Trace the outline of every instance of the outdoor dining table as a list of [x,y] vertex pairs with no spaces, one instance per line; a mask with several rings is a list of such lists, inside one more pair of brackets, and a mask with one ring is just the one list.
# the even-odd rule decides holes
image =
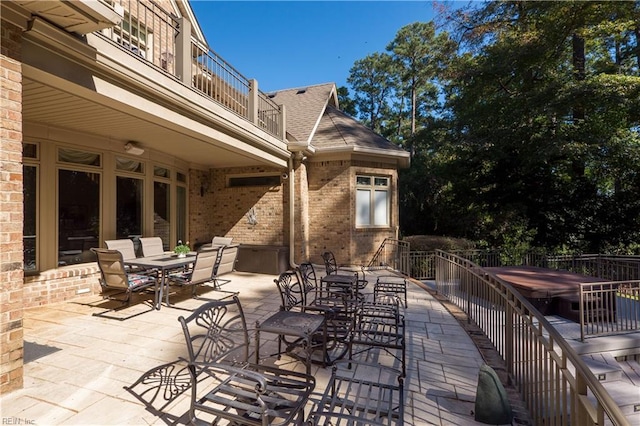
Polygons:
[[[172,252],[168,252],[161,255],[158,255],[125,260],[124,263],[126,265],[139,267],[147,269],[155,269],[160,271],[161,277],[158,281],[159,291],[155,291],[158,295],[155,308],[160,311],[162,300],[163,292],[166,286],[168,285],[167,276],[168,271],[174,270],[188,265],[194,262],[196,258],[196,252],[190,252],[184,257],[180,257],[176,254]],[[168,294],[168,288],[166,304],[169,305]]]
[[357,276],[354,272],[354,274],[331,274],[324,276],[321,280],[321,284],[325,285],[325,290],[329,291],[333,290],[337,290],[347,292],[352,295],[356,294],[357,288]]

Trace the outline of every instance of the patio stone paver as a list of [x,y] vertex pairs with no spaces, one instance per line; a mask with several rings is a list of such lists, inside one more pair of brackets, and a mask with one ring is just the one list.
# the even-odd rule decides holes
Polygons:
[[[25,388],[0,397],[0,409],[3,418],[14,418],[40,425],[49,424],[103,425],[128,424],[135,425],[166,424],[166,419],[151,411],[123,386],[132,385],[145,371],[187,355],[182,332],[177,317],[189,315],[189,311],[176,308],[193,309],[204,301],[191,299],[185,294],[184,298],[174,297],[177,308],[163,306],[160,311],[150,311],[123,321],[92,316],[105,304],[99,296],[88,296],[75,301],[26,310],[24,316],[24,335],[28,352],[38,349],[40,357],[25,363]],[[405,311],[407,346],[407,377],[405,383],[405,425],[476,425],[473,414],[478,372],[484,361],[472,340],[458,322],[436,298],[419,285],[411,283],[408,290],[408,306]],[[238,291],[247,320],[248,328],[253,329],[256,320],[262,320],[277,311],[280,303],[274,282],[274,276],[248,273],[234,273],[229,275],[231,282],[223,286],[224,291]],[[318,383],[312,399],[318,399],[324,390],[332,369],[314,365],[312,371]],[[187,410],[188,391],[167,407],[174,419]],[[275,364],[300,371],[305,370],[301,364],[284,356]],[[138,300],[137,304],[121,311],[125,315],[147,310],[150,306]],[[397,360],[384,353],[370,354],[374,359],[397,364]],[[202,296],[208,298],[229,296],[226,292],[210,291]],[[272,339],[267,345],[276,345]]]

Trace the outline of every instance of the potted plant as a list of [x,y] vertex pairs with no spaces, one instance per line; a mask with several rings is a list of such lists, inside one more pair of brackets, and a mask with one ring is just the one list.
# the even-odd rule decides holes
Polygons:
[[186,257],[186,256],[191,250],[189,246],[189,244],[188,240],[184,245],[181,240],[178,240],[178,244],[177,245],[174,249],[174,253],[175,253],[180,257]]

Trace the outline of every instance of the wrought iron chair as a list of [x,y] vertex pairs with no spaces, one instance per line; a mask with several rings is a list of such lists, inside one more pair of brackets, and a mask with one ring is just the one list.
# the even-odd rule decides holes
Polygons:
[[343,357],[348,352],[350,333],[354,326],[358,303],[351,293],[327,286],[323,286],[318,281],[314,266],[309,262],[302,262],[297,269],[298,277],[306,296],[306,306],[332,313],[326,319],[326,325],[327,341],[325,349],[325,364],[330,365]]
[[374,300],[378,300],[382,296],[386,295],[390,296],[397,297],[399,302],[406,308],[407,306],[407,280],[403,277],[395,275],[387,275],[383,276],[378,276],[375,284],[374,285]]
[[400,426],[404,424],[404,379],[400,372],[394,369],[376,364],[348,361],[340,361],[334,365],[331,378],[323,395],[311,410],[307,423],[309,425],[396,425]]
[[309,375],[313,353],[317,351],[323,354],[321,360],[324,366],[326,361],[324,354],[327,339],[325,326],[327,317],[331,315],[332,310],[321,308],[306,306],[306,294],[296,272],[289,271],[280,274],[278,278],[274,280],[279,291],[281,302],[280,311],[261,322],[256,322],[256,363],[260,363],[260,335],[264,332],[278,334],[278,350],[276,354],[279,358],[283,352],[304,362]]
[[310,375],[278,368],[249,363],[249,338],[244,313],[237,295],[230,299],[210,302],[203,305],[186,318],[179,317],[187,345],[191,378],[191,402],[187,416],[190,423],[205,421],[211,425],[225,419],[231,424],[254,425],[285,425],[293,422],[302,423],[306,403],[315,386],[315,379]]
[[399,300],[395,295],[391,296],[386,295],[382,298],[378,298],[372,302],[360,303],[358,309],[354,326],[349,337],[349,359],[353,360],[356,355],[369,356],[368,360],[374,357],[377,362],[381,362],[383,353],[390,355],[395,367],[398,363],[403,377],[406,373],[406,352],[405,329],[405,317],[400,313]]
[[161,237],[143,237],[139,239],[141,244],[142,254],[145,257],[160,255],[162,255],[165,253],[163,243]]
[[356,292],[362,300],[363,296],[362,291],[367,286],[368,282],[366,278],[365,269],[364,267],[360,267],[343,265],[339,265],[336,260],[335,256],[332,251],[327,251],[321,254],[324,262],[326,275],[345,274],[357,274],[357,285]]
[[[95,253],[97,257],[97,262],[101,275],[100,281],[103,291],[103,296],[108,299],[122,302],[122,307],[130,305],[132,293],[139,292],[154,286],[155,300],[155,306],[159,301],[159,285],[158,276],[152,273],[148,274],[142,274],[127,272],[124,265],[123,256],[120,251],[101,248],[92,248],[91,251]],[[93,315],[101,316],[112,310]],[[115,296],[124,295],[123,300]]]

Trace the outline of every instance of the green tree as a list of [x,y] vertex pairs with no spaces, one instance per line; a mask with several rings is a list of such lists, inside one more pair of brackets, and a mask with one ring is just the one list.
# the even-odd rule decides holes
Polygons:
[[364,120],[365,124],[377,133],[382,133],[382,127],[383,117],[388,113],[390,98],[393,93],[393,87],[392,83],[394,72],[392,59],[387,53],[375,53],[356,61],[350,70],[350,74],[347,80],[355,92],[354,102],[360,118]]
[[[486,235],[505,235],[495,230],[516,229],[523,235],[535,235],[535,243],[551,247],[567,244],[577,249],[592,250],[633,237],[637,239],[638,208],[635,202],[629,203],[630,191],[640,196],[634,169],[631,184],[624,188],[614,182],[621,183],[621,164],[628,164],[624,157],[638,158],[638,116],[633,112],[637,107],[640,91],[637,62],[638,2],[491,2],[478,9],[464,11],[456,15],[457,34],[465,43],[466,51],[447,72],[449,79],[446,90],[453,132],[459,142],[456,158],[465,159],[465,173],[472,181],[462,187],[459,192],[475,187],[468,204],[483,207],[485,220],[477,223],[476,228]],[[635,227],[612,227],[612,216]],[[532,233],[525,232],[513,223],[514,219],[531,227]],[[621,198],[628,204],[620,205]]]
[[357,116],[357,111],[355,103],[353,99],[349,95],[349,89],[345,86],[341,86],[337,88],[337,92],[338,102],[341,110],[347,114],[353,117]]

